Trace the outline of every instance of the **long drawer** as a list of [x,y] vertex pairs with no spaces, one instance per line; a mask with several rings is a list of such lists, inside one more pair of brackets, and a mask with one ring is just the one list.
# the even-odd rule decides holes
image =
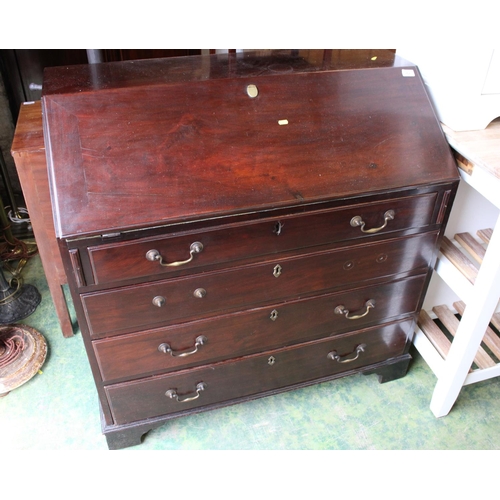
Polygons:
[[[88,249],[95,284],[110,283],[142,277],[165,276],[180,269],[200,269],[206,266],[237,261],[265,255],[369,236],[374,233],[368,232],[379,228],[381,233],[423,227],[431,223],[436,200],[435,193],[356,205],[306,214],[267,219],[266,221],[226,226],[204,231],[178,233],[170,236],[142,239],[137,241],[96,246]],[[365,225],[350,224],[354,217],[359,217]],[[386,218],[387,213],[393,214]]]
[[349,334],[267,352],[230,361],[121,384],[112,385],[105,388],[115,424],[124,424],[138,420],[177,413],[189,409],[253,395],[302,383],[380,362],[403,353],[413,321],[406,321],[365,330],[355,334]]
[[433,254],[437,233],[431,233],[345,248],[305,256],[295,257],[235,268],[225,271],[199,274],[183,278],[173,279],[102,292],[83,294],[82,301],[92,336],[96,337],[136,331],[214,315],[278,302],[286,299],[300,298],[374,279],[412,271],[425,271]]
[[93,346],[104,382],[177,370],[230,358],[238,357],[346,332],[409,315],[415,311],[426,276],[424,275],[385,284],[311,298],[282,303],[206,320],[196,321],[170,327],[94,341]]

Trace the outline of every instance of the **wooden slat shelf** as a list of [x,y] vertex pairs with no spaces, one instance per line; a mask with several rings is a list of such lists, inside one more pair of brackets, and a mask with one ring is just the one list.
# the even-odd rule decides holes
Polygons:
[[[418,321],[418,326],[439,354],[445,361],[449,352],[453,338],[456,334],[459,324],[459,320],[455,314],[462,315],[465,309],[465,304],[462,302],[455,302],[456,313],[450,309],[445,305],[436,306],[432,308],[433,317],[441,323],[445,330],[444,331],[425,309],[421,311]],[[474,359],[474,364],[470,371],[482,370],[496,366],[500,364],[500,336],[492,327],[499,329],[494,323],[492,317],[492,321],[486,331],[481,345]],[[500,313],[495,314],[497,324]]]
[[[500,338],[494,330],[493,330],[491,325],[498,329],[498,328],[494,323],[495,316],[498,316],[498,313],[492,317],[492,320],[486,330],[485,335],[483,339],[484,344],[489,348],[494,356],[500,361]],[[463,315],[465,310],[466,305],[462,301],[458,301],[453,304],[459,315]]]
[[500,330],[500,313],[495,313],[492,318],[491,321],[492,325],[498,330]]
[[[444,236],[441,247],[441,253],[455,267],[454,272],[458,272],[473,286],[477,277],[479,268],[483,261],[493,230],[488,228],[477,231],[477,239],[467,232],[455,234],[452,240]],[[445,362],[460,325],[460,321],[457,316],[464,316],[466,306],[464,301],[453,302],[454,311],[446,305],[433,306],[431,312],[421,311],[418,321],[418,327],[442,359]],[[493,313],[493,315],[472,363],[469,374],[493,369],[500,370],[500,335],[496,332],[500,331],[500,312]]]
[[479,231],[477,233],[479,237],[484,243],[489,244],[490,240],[492,236],[493,231],[490,227],[490,229],[477,230]]
[[[455,337],[460,323],[456,316],[453,313],[447,306],[433,306],[433,311],[453,337]],[[480,370],[495,366],[496,362],[490,357],[482,346],[480,346],[474,359],[474,362]]]
[[[491,238],[493,230],[490,228],[477,230],[477,236],[482,242],[478,241],[468,232],[454,234],[455,244],[445,237],[441,247],[441,251],[471,283],[474,283],[478,271],[474,263],[481,265],[486,252],[487,246]],[[432,309],[434,313],[441,320],[449,332],[454,336],[458,328],[459,322],[453,313],[445,306],[437,306]],[[490,327],[487,328],[483,342],[492,350],[496,357],[500,360],[500,339]],[[493,366],[497,362],[493,362],[489,356],[485,355],[484,349],[481,346],[475,359],[476,365],[481,368],[487,368]],[[463,315],[465,310],[465,303],[462,301],[457,301],[453,305],[458,314]],[[500,329],[500,313],[495,313],[491,319],[491,323],[495,328]]]
[[455,266],[468,280],[470,282],[474,284],[477,276],[478,270],[469,256],[463,253],[458,246],[454,244],[451,240],[444,236],[441,245],[441,253],[450,260]]
[[[444,295],[443,299],[428,296],[436,302],[427,304],[428,311],[421,314],[415,332],[414,345],[437,377],[437,382],[433,392],[430,408],[436,417],[442,417],[448,414],[464,386],[500,376],[500,315],[499,308],[500,286],[500,173],[500,116],[483,130],[456,132],[443,124],[443,130],[457,160],[462,184],[467,186],[458,197],[460,209],[451,211],[456,234],[442,240],[441,251],[435,266],[435,276],[444,282],[457,298],[450,298],[449,293],[436,282],[435,292]],[[473,235],[464,230],[473,223],[471,216],[486,228]],[[435,305],[447,303],[447,308]],[[488,201],[491,206],[486,207],[483,201]]]
[[468,252],[475,262],[481,264],[483,260],[485,253],[485,248],[475,239],[468,233],[459,233],[455,234],[454,238],[460,245],[464,250]]
[[451,343],[444,333],[425,310],[421,310],[418,321],[418,325],[422,331],[443,359],[445,360],[450,348]]

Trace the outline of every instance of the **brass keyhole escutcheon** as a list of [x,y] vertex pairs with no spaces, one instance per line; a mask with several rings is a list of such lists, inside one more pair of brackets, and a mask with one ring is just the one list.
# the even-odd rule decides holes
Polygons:
[[386,261],[388,257],[388,255],[386,254],[381,254],[377,256],[376,261],[378,263],[382,263]]
[[273,272],[274,277],[278,278],[281,274],[282,272],[282,268],[279,264],[274,267]]
[[278,317],[278,312],[275,308],[271,313],[270,315],[270,319],[275,322]]
[[352,261],[348,261],[344,263],[343,268],[343,269],[347,271],[352,269],[354,266],[354,262]]
[[268,363],[271,367],[272,366],[275,364],[276,360],[273,356],[270,356],[268,359]]
[[247,95],[251,98],[255,98],[258,96],[259,92],[259,91],[256,85],[252,84],[249,84],[247,87],[246,92],[247,90]]

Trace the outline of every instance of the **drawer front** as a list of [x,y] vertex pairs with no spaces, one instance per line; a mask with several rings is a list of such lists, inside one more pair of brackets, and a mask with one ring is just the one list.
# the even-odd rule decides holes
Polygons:
[[380,362],[403,353],[413,321],[405,321],[363,331],[277,350],[272,350],[265,353],[184,371],[106,387],[106,392],[116,424],[124,424],[161,415],[174,414],[189,409],[245,397],[319,379]]
[[94,341],[93,345],[99,365],[102,377],[105,382],[166,372],[243,356],[358,329],[413,313],[416,309],[426,275],[393,282],[382,286],[374,286],[307,299],[294,301],[227,315],[207,320],[196,321],[170,327]]
[[[164,276],[186,269],[200,269],[207,266],[247,259],[265,255],[352,239],[370,237],[371,233],[363,233],[360,226],[351,226],[351,220],[357,216],[365,222],[364,231],[384,226],[385,222],[384,214],[391,210],[394,216],[380,232],[389,232],[427,226],[431,221],[437,194],[430,194],[357,205],[309,214],[275,218],[263,222],[224,226],[218,229],[173,235],[169,237],[154,238],[131,242],[91,247],[88,250],[96,285],[143,277]],[[178,264],[164,266],[157,260],[149,260],[146,256],[151,250],[156,251],[164,264]],[[201,246],[191,247],[200,242]]]
[[434,252],[437,233],[429,233],[423,235],[340,249],[311,255],[266,262],[262,264],[236,268],[227,271],[207,273],[130,287],[124,287],[114,291],[99,292],[82,295],[82,301],[87,317],[91,333],[94,337],[136,331],[140,329],[171,325],[175,323],[276,302],[290,298],[302,297],[377,278],[386,277],[414,270],[425,270]]

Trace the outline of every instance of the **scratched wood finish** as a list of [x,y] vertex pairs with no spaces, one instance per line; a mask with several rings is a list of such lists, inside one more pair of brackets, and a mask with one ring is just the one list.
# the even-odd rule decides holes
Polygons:
[[95,284],[106,284],[129,279],[149,277],[165,277],[179,272],[179,268],[162,266],[157,262],[148,261],[145,256],[150,249],[157,249],[166,263],[186,260],[189,256],[190,245],[195,242],[200,242],[203,246],[202,252],[195,255],[192,262],[182,266],[181,271],[198,272],[203,271],[205,267],[215,264],[236,262],[261,256],[348,240],[365,239],[371,235],[362,232],[359,226],[351,226],[352,217],[361,216],[368,230],[384,225],[384,215],[389,210],[394,211],[394,217],[379,234],[386,234],[414,228],[420,229],[431,224],[437,197],[435,192],[425,195],[395,199],[381,202],[356,205],[350,207],[293,216],[286,216],[259,222],[220,227],[202,232],[187,232],[168,237],[152,238],[136,241],[95,246],[88,249],[92,268],[92,275],[88,277],[87,283],[95,279]]
[[[401,66],[377,67],[375,61],[370,71],[321,69],[313,72],[304,69],[304,59],[294,72],[294,57],[286,70],[249,76],[243,71],[219,78],[219,58],[215,57],[176,58],[156,65],[155,81],[146,70],[140,83],[130,82],[141,70],[143,62],[92,67],[79,92],[70,92],[75,86],[59,87],[57,81],[77,79],[70,68],[47,71],[43,99],[48,155],[54,190],[65,195],[54,197],[57,235],[62,237],[205,218],[274,206],[290,206],[337,197],[348,197],[411,186],[421,186],[454,178],[456,167],[423,88],[423,83],[415,67],[413,77],[403,77]],[[246,90],[251,83],[258,87],[258,97],[250,98]],[[235,55],[235,64],[245,67],[245,56]],[[272,67],[274,59],[270,58],[266,67]],[[434,168],[438,158],[441,164],[439,169]]]
[[[364,365],[369,365],[402,354],[406,345],[407,329],[412,323],[408,321],[360,331],[356,334],[332,338],[277,350],[270,350],[263,354],[247,357],[240,361],[233,361],[201,367],[197,369],[145,379],[140,381],[112,385],[106,389],[115,421],[119,424],[125,424],[137,420],[160,415],[168,415],[200,405],[200,399],[203,405],[254,395],[265,391],[333,375],[337,373],[358,368]],[[200,382],[206,383],[206,389],[200,394],[200,398],[190,402],[180,403],[175,399],[171,399],[164,394],[170,389],[175,389],[180,397],[192,396],[196,386]],[[364,345],[364,351],[359,353],[359,357],[351,362],[340,363],[327,357],[332,350],[348,359],[355,357],[356,347]]]
[[[326,291],[416,270],[425,271],[432,257],[438,233],[427,233],[420,236],[349,248],[331,252],[324,252],[303,257],[278,258],[256,265],[232,268],[228,270],[191,276],[82,295],[82,299],[92,335],[125,333],[130,331],[215,315],[225,312]],[[165,297],[165,304],[161,307],[155,306],[152,301],[157,296]],[[206,296],[202,298],[194,297],[194,291],[200,288],[206,290]],[[279,276],[275,271],[279,266]]]
[[[412,334],[459,181],[456,164],[434,114],[417,68],[387,51],[281,51],[110,64],[47,70],[44,99],[45,129],[57,233],[100,402],[104,433],[112,450],[139,443],[142,434],[172,418],[356,373],[376,373],[382,383],[404,376],[409,365]],[[163,267],[146,259],[147,250],[158,250],[166,262],[188,260],[191,243],[202,242],[203,250],[182,266]],[[166,342],[176,354],[197,350],[186,357],[173,357],[157,347]],[[334,312],[338,305],[348,310],[355,320]],[[356,215],[366,223],[364,227],[350,225]],[[342,363],[327,357],[335,349]],[[394,219],[383,219],[387,210],[394,210]],[[201,380],[208,386],[196,393]]]
[[[414,313],[418,305],[418,299],[425,283],[425,274],[415,277],[384,284],[310,298],[270,305],[246,311],[188,323],[99,340],[93,343],[101,372],[106,383],[115,382],[120,379],[133,378],[174,371],[217,361],[258,353],[264,348],[269,349],[344,333],[374,325],[382,321],[394,320]],[[176,357],[158,350],[159,344],[168,343],[174,354],[193,350],[198,336],[204,336],[206,340],[196,353],[185,357]],[[350,316],[362,316],[367,310],[366,301],[372,301],[374,306],[366,316],[351,319],[334,311],[340,305],[348,309]]]

